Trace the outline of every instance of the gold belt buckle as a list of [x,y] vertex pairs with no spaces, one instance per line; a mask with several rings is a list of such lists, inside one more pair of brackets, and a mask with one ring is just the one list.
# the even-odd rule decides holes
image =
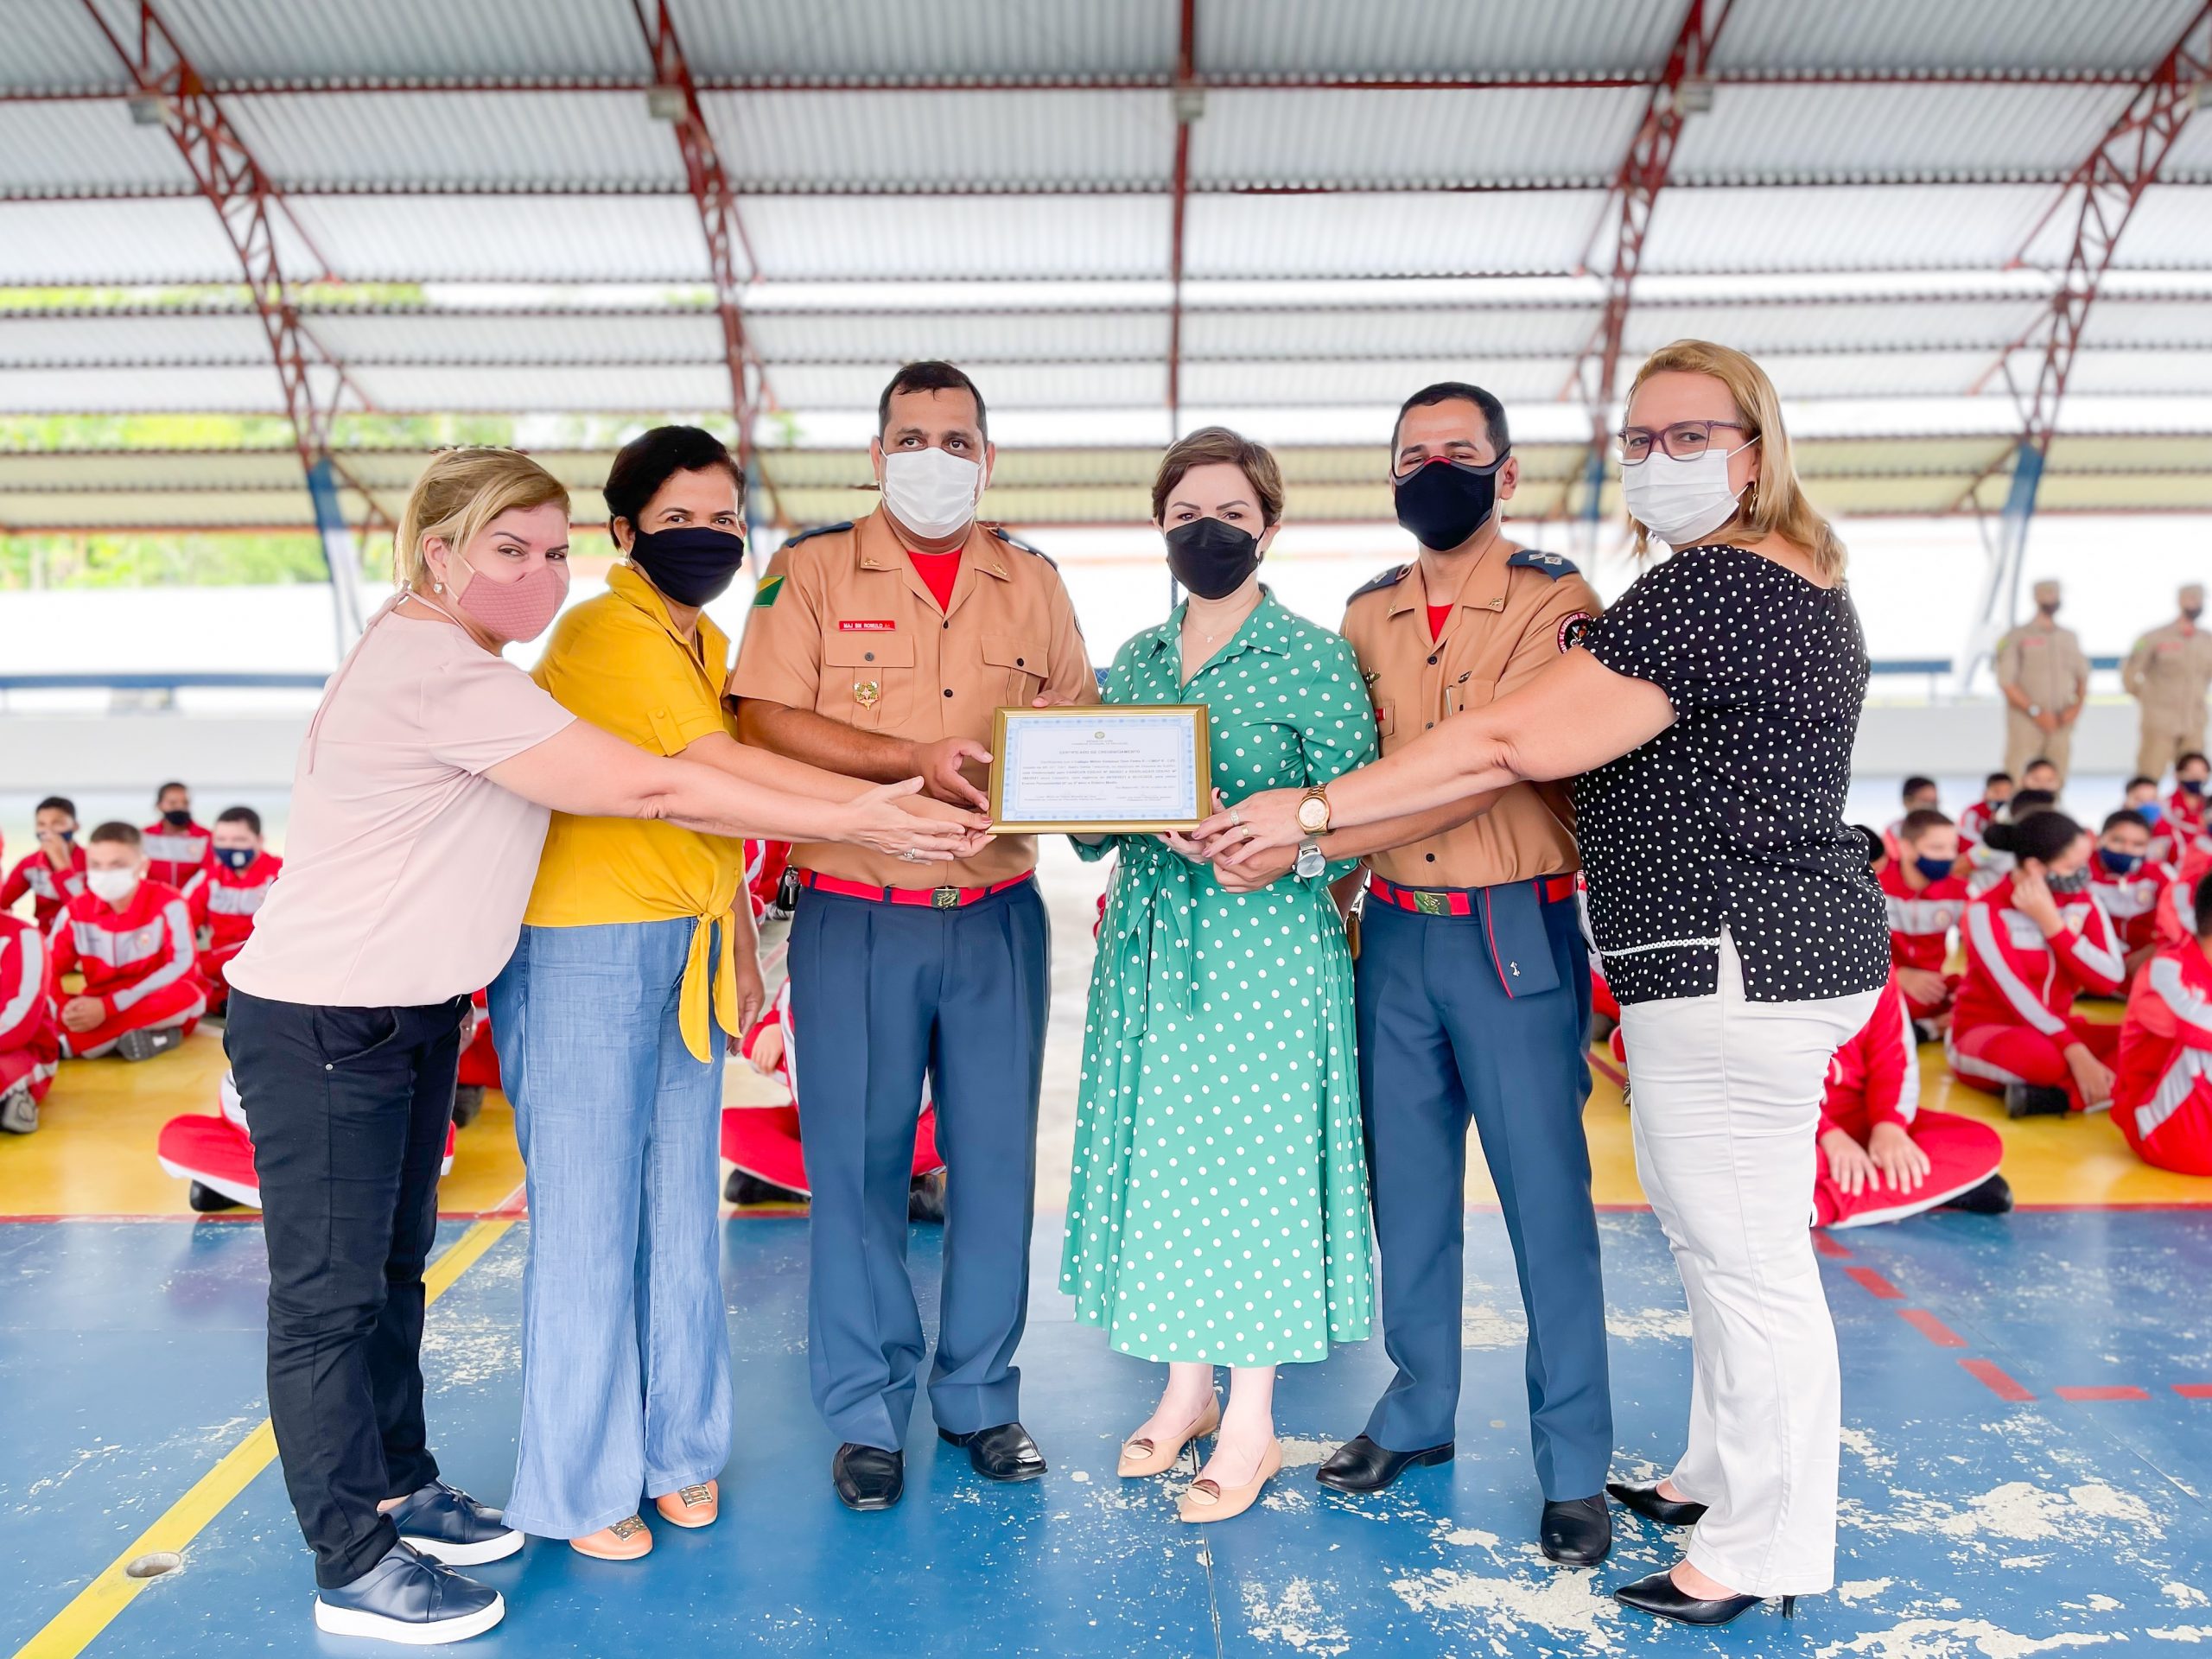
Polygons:
[[934,908],[942,910],[957,907],[959,902],[960,890],[957,887],[947,885],[932,889],[931,902]]
[[1420,890],[1414,895],[1418,910],[1422,913],[1432,915],[1445,915],[1449,913],[1446,894]]

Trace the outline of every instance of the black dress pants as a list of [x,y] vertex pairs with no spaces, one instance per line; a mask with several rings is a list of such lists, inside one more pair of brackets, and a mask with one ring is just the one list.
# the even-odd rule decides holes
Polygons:
[[467,996],[423,1007],[338,1007],[277,1002],[232,989],[225,1042],[254,1145],[269,1261],[268,1377],[270,1413],[289,1497],[315,1559],[318,1586],[336,1588],[365,1573],[397,1539],[378,1503],[411,1492],[436,1477],[437,1466],[427,1448],[419,1357],[426,1299],[422,1274],[435,1238],[436,1193],[454,1091]]

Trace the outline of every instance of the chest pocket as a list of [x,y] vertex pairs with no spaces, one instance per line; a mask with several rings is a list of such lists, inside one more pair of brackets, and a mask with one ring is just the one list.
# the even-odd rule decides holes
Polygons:
[[1378,738],[1387,741],[1395,734],[1396,728],[1395,701],[1384,701],[1374,704],[1375,718]]
[[1442,688],[1442,718],[1448,718],[1472,709],[1484,706],[1495,699],[1496,682],[1471,668],[1447,679]]
[[818,690],[817,712],[860,729],[896,728],[911,711],[914,677],[914,640],[909,633],[831,633],[824,637],[823,672]]
[[1014,632],[992,632],[982,636],[981,658],[988,671],[1003,671],[1003,685],[998,671],[988,674],[985,686],[1000,696],[1004,706],[1027,706],[1039,693],[1048,677],[1046,650],[1041,639]]

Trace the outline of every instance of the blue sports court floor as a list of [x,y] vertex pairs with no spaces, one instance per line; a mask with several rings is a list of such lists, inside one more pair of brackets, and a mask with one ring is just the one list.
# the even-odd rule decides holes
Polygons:
[[[1946,1214],[1829,1240],[1823,1260],[1846,1357],[1840,1586],[1787,1624],[1762,1609],[1714,1633],[1658,1625],[1617,1609],[1603,1591],[1673,1559],[1675,1541],[1624,1515],[1613,1560],[1594,1573],[1553,1569],[1528,1541],[1537,1503],[1525,1440],[1517,1305],[1502,1226],[1484,1212],[1471,1222],[1459,1460],[1365,1501],[1323,1493],[1310,1472],[1328,1446],[1357,1430],[1387,1370],[1379,1340],[1285,1373],[1278,1408],[1292,1466],[1262,1510],[1205,1533],[1173,1521],[1174,1480],[1122,1484],[1112,1474],[1117,1438],[1146,1413],[1153,1368],[1111,1355],[1052,1288],[1057,1221],[1041,1217],[1023,1413],[1053,1464],[1036,1486],[988,1488],[916,1421],[905,1505],[882,1516],[843,1512],[826,1479],[830,1443],[807,1404],[803,1220],[747,1215],[728,1222],[725,1252],[741,1426],[719,1526],[694,1535],[662,1527],[643,1566],[594,1564],[544,1541],[484,1573],[510,1599],[507,1624],[467,1649],[486,1655],[936,1653],[1238,1656],[1609,1654],[1637,1650],[2005,1658],[2086,1645],[2157,1653],[2212,1640],[2212,1211],[2050,1210],[1993,1219]],[[0,1652],[223,1656],[385,1651],[312,1631],[308,1563],[267,1452],[258,1344],[264,1280],[261,1230],[250,1222],[84,1219],[0,1224],[0,1382],[9,1445],[0,1488]],[[496,1502],[510,1477],[518,1388],[517,1316],[527,1222],[447,1222],[441,1243],[463,1268],[432,1307],[426,1354],[433,1427],[449,1478]],[[1650,1216],[1621,1210],[1604,1217],[1621,1476],[1650,1476],[1676,1446],[1687,1406],[1687,1328],[1679,1286]],[[103,1568],[163,1543],[184,1563],[136,1593]],[[913,1262],[927,1296],[939,1236],[917,1230]]]

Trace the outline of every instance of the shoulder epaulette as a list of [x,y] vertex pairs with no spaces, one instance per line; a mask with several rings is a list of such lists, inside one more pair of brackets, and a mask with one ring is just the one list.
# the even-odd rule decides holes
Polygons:
[[1007,543],[1042,559],[1057,570],[1057,562],[1036,546],[1014,535],[1000,524],[994,524],[986,525],[989,534]]
[[1412,567],[1408,564],[1402,564],[1388,570],[1354,590],[1348,599],[1347,603],[1370,594],[1388,589],[1398,584]]
[[1573,562],[1562,556],[1538,550],[1524,549],[1512,555],[1508,561],[1509,568],[1525,568],[1540,571],[1550,579],[1556,580],[1569,575],[1580,575],[1579,569]]
[[855,528],[855,521],[842,521],[815,526],[800,531],[786,539],[781,545],[785,550],[817,537],[851,531]]

